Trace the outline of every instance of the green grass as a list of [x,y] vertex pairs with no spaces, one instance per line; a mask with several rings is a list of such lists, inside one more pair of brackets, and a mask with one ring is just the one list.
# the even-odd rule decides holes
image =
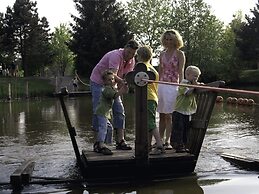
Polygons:
[[240,82],[245,83],[259,83],[259,70],[243,70],[245,71],[241,71],[239,75],[239,78]]
[[7,99],[9,96],[9,83],[11,86],[11,98],[13,99],[22,98],[26,98],[27,96],[26,92],[27,84],[28,82],[28,97],[41,97],[48,96],[52,95],[55,90],[55,86],[51,84],[49,80],[47,79],[43,79],[35,77],[25,78],[5,77],[0,77],[0,99]]

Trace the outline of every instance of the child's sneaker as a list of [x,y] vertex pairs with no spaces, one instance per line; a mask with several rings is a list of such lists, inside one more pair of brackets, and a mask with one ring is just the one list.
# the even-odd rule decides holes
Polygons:
[[164,153],[165,153],[165,151],[164,147],[156,147],[156,148],[152,150],[149,154],[152,155],[160,155]]

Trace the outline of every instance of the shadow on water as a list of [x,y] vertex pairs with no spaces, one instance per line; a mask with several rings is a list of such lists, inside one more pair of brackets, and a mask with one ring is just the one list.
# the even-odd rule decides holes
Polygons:
[[[101,188],[85,188],[82,184],[34,185],[28,185],[23,190],[24,193],[114,193],[165,194],[169,193],[178,194],[213,194],[212,190],[218,186],[223,185],[223,189],[228,187],[227,184],[235,184],[233,176],[256,175],[257,172],[249,172],[232,165],[221,158],[220,154],[225,152],[257,158],[259,158],[259,152],[258,148],[259,140],[259,107],[237,106],[222,103],[215,105],[208,129],[203,144],[200,156],[195,171],[198,177],[187,177],[164,182],[139,185],[128,185],[124,187],[113,186],[109,186]],[[38,177],[58,177],[68,179],[76,179],[80,178],[73,149],[61,107],[58,99],[44,99],[27,101],[6,103],[0,103],[0,182],[9,182],[10,176],[23,161],[33,158],[36,161],[33,176]],[[70,98],[65,101],[72,124],[76,129],[77,134],[76,139],[80,150],[87,147],[91,148],[93,143],[93,134],[91,128],[91,102],[90,97],[81,97],[79,98]],[[133,96],[127,96],[125,99],[127,135],[127,141],[132,144],[134,143],[134,127],[135,115],[133,106],[134,102]],[[3,187],[0,186],[0,193],[9,193],[12,191],[8,185]],[[245,186],[244,182],[250,179],[243,178],[241,184]],[[254,184],[256,178],[253,177]]]

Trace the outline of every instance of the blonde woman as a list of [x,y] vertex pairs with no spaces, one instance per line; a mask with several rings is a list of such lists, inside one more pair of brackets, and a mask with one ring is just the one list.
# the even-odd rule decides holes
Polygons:
[[[160,55],[159,62],[159,75],[160,81],[164,81],[168,82],[179,83],[184,78],[185,56],[184,52],[179,49],[183,47],[183,41],[181,36],[177,30],[171,29],[172,30],[167,30],[162,34],[161,39],[161,43],[164,48]],[[165,149],[173,149],[170,145],[170,138],[172,130],[172,113],[174,109],[178,88],[177,86],[160,84],[158,86],[158,104],[157,111],[159,114],[159,129],[160,135],[164,143]]]

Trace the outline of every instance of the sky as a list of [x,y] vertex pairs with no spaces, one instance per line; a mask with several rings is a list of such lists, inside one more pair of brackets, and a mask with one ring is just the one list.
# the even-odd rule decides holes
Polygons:
[[[37,5],[39,16],[41,17],[45,16],[49,23],[51,29],[54,30],[54,27],[58,27],[60,23],[69,23],[73,21],[70,16],[72,14],[76,15],[77,13],[74,2],[73,0],[37,0]],[[234,18],[232,17],[239,9],[245,14],[250,14],[250,9],[253,9],[258,1],[259,0],[205,0],[203,1],[211,6],[211,11],[218,19],[222,21],[227,25]],[[15,0],[0,0],[0,12],[6,12],[6,6],[13,6]],[[120,0],[125,2],[126,0]]]

